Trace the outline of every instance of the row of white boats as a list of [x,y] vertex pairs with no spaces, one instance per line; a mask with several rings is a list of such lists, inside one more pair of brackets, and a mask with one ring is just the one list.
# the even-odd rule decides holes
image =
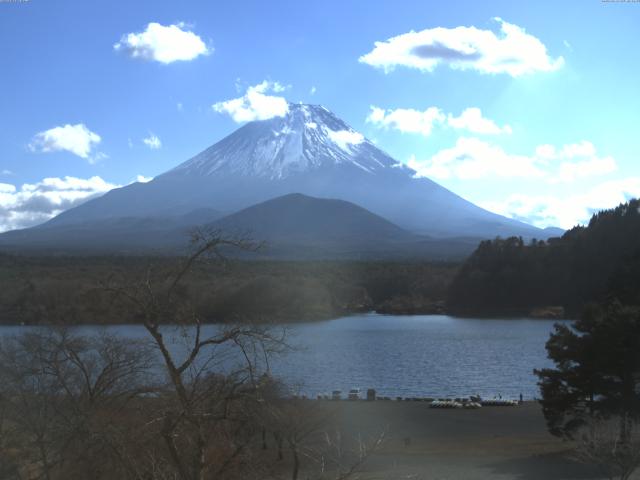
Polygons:
[[[417,397],[395,397],[395,401],[420,401],[428,403],[430,408],[458,408],[475,409],[484,406],[517,406],[521,402],[517,400],[505,399],[498,397],[491,399],[483,399],[479,396],[472,396],[468,398],[457,398],[453,399],[441,398],[437,399],[433,398]],[[354,388],[349,390],[344,398],[341,390],[334,390],[331,394],[321,393],[317,395],[317,400],[330,400],[337,401],[345,399],[353,401],[362,400],[361,392],[359,388]],[[370,401],[380,400],[385,401],[390,401],[393,399],[387,396],[377,396],[375,389],[368,389],[364,399]]]
[[497,399],[474,401],[468,399],[464,399],[461,401],[447,399],[443,400],[435,400],[430,403],[430,408],[450,408],[457,409],[455,408],[476,409],[485,406],[517,406],[520,402],[516,400],[501,399]]

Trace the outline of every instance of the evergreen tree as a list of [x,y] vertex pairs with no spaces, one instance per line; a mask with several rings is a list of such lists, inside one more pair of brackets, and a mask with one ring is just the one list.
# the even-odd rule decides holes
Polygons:
[[548,354],[555,364],[555,368],[535,370],[541,391],[543,412],[550,432],[556,435],[571,438],[572,434],[592,419],[617,417],[621,419],[621,435],[624,439],[628,424],[640,420],[640,308],[623,306],[618,303],[613,303],[605,307],[589,307],[581,319],[569,326],[557,324],[546,345]]

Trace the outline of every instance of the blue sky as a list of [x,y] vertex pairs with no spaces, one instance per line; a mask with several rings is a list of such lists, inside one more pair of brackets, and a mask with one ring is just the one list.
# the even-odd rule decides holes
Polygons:
[[[272,99],[323,104],[394,157],[480,206],[539,225],[569,226],[586,221],[593,210],[610,207],[640,193],[639,126],[640,122],[640,54],[638,48],[640,4],[591,0],[556,2],[431,2],[425,1],[363,2],[261,2],[55,1],[0,1],[0,122],[0,231],[35,224],[112,187],[155,176],[185,160],[224,137],[240,125],[237,107],[243,104],[251,117],[262,106],[268,116]],[[253,92],[259,103],[252,104],[246,92]]]

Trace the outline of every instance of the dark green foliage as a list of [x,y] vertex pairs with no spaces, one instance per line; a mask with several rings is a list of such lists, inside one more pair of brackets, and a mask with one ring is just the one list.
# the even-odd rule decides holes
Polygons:
[[554,361],[556,368],[536,370],[541,391],[543,411],[550,431],[555,435],[571,437],[574,432],[593,418],[607,418],[614,416],[632,421],[640,418],[640,334],[640,307],[622,307],[618,302],[605,307],[588,307],[581,319],[569,326],[557,324],[546,345],[549,358]]
[[593,216],[587,227],[576,227],[568,231],[560,238],[552,238],[545,242],[532,240],[528,245],[520,238],[515,237],[482,242],[472,256],[464,263],[452,284],[448,298],[448,305],[453,311],[485,314],[520,313],[527,314],[532,308],[559,304],[571,315],[577,315],[588,302],[601,302],[616,298],[625,303],[640,304],[640,200],[632,200],[613,209],[600,212]]

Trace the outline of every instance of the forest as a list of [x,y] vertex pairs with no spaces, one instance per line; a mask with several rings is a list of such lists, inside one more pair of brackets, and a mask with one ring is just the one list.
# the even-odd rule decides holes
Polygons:
[[547,307],[560,307],[566,317],[576,317],[588,303],[605,303],[614,299],[626,304],[640,304],[640,200],[634,199],[609,210],[595,213],[586,227],[578,226],[568,231],[561,238],[552,238],[547,241],[532,240],[528,243],[518,237],[483,241],[472,255],[461,267],[448,290],[447,306],[450,312],[466,315],[499,315],[522,314]]
[[[377,311],[381,313],[442,313],[449,283],[455,275],[458,265],[449,263],[357,262],[291,262],[224,260],[217,259],[196,264],[182,287],[198,312],[208,322],[231,323],[242,321],[267,323],[318,320],[359,312]],[[181,263],[181,258],[100,256],[92,257],[0,256],[0,324],[106,324],[139,323],[134,313],[114,300],[108,286],[114,282],[135,281],[166,278]]]

